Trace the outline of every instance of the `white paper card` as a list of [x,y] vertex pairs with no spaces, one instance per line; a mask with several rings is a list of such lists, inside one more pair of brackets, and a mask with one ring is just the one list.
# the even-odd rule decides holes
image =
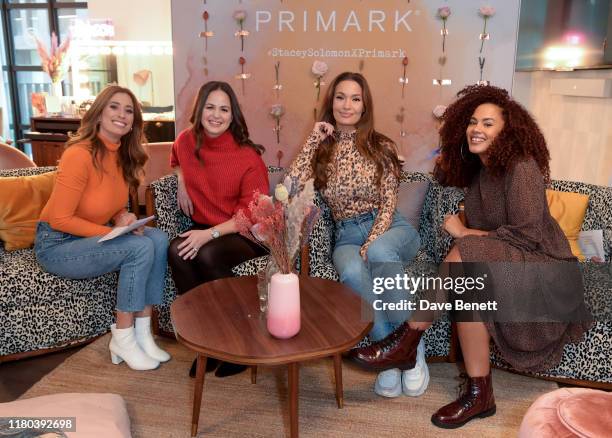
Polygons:
[[131,224],[126,226],[116,227],[110,232],[98,240],[98,243],[113,239],[117,237],[128,233],[144,225],[154,219],[155,219],[155,215],[135,221]]
[[60,97],[47,95],[45,99],[46,107],[46,109],[48,113],[60,113],[61,111],[61,102]]
[[582,231],[579,233],[578,242],[580,248],[587,261],[593,257],[598,257],[602,262],[605,258],[605,255],[603,245],[603,230],[589,230],[587,231]]

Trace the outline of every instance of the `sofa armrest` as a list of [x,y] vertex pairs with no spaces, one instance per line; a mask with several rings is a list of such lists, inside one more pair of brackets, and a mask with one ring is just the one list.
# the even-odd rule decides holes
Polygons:
[[57,170],[57,167],[53,166],[49,166],[45,167],[32,167],[26,168],[4,169],[0,170],[0,177],[17,177],[37,175],[50,172]]
[[443,222],[446,215],[459,213],[460,209],[459,204],[464,200],[464,191],[455,187],[443,187],[434,180],[430,184],[421,215],[420,229],[419,231],[422,244],[428,255],[437,263],[441,263],[450,249],[453,239],[447,232],[443,230]]
[[252,276],[256,275],[265,268],[267,264],[269,259],[269,255],[265,255],[252,259],[248,260],[237,265],[232,268],[232,271],[235,276]]
[[320,264],[332,263],[332,254],[334,242],[334,238],[335,226],[332,218],[331,211],[321,196],[319,192],[317,192],[313,203],[320,209],[320,213],[319,217],[314,225],[308,240],[308,265],[311,271],[313,266]]
[[156,226],[167,233],[170,240],[190,228],[193,224],[190,218],[184,215],[178,207],[176,195],[178,181],[175,174],[165,176],[151,183],[149,187],[151,194],[147,196],[147,212],[157,216]]

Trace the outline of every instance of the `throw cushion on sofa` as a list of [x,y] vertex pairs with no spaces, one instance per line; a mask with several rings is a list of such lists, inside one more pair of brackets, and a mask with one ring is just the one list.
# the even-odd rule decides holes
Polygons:
[[6,177],[0,179],[0,239],[4,242],[6,251],[27,248],[34,244],[36,226],[41,212],[51,194],[55,180],[56,172],[43,173],[45,174],[17,177]]
[[413,181],[400,184],[398,191],[397,209],[412,226],[418,231],[420,222],[422,209],[429,185],[429,181]]
[[583,262],[585,258],[578,244],[578,238],[588,206],[589,200],[589,196],[584,194],[569,192],[563,192],[551,190],[547,190],[546,193],[549,209],[552,217],[557,221],[568,240],[573,255]]

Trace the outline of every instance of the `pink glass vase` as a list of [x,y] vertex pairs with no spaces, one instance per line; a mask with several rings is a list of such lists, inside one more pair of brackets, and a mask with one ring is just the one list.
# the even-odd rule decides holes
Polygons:
[[299,332],[301,327],[299,277],[293,273],[287,274],[277,273],[271,276],[268,300],[267,313],[267,329],[272,336],[283,339],[287,339],[293,337]]

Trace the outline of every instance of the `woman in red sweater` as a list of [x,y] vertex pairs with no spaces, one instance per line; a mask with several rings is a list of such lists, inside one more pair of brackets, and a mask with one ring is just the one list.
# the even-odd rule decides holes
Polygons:
[[[233,217],[240,209],[247,209],[254,192],[269,193],[267,170],[261,156],[264,149],[250,140],[247,126],[235,94],[230,85],[224,82],[210,81],[200,88],[190,119],[191,126],[180,133],[173,146],[171,164],[178,177],[178,204],[183,213],[192,219],[193,227],[170,242],[169,261],[178,294],[182,294],[202,283],[232,276],[231,268],[243,262],[265,254],[265,249],[238,234]],[[243,366],[223,363],[214,374],[221,377],[234,374],[243,370]],[[217,364],[209,359],[206,366],[210,372]],[[195,370],[192,366],[192,376]]]

